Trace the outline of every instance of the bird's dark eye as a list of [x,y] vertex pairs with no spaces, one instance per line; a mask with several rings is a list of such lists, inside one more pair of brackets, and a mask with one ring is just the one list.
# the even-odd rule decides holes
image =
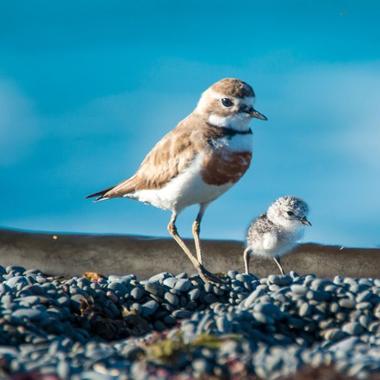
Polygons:
[[294,212],[290,211],[287,211],[287,214],[290,216],[294,216]]
[[232,100],[228,98],[222,98],[221,100],[222,104],[226,107],[231,107],[233,104]]

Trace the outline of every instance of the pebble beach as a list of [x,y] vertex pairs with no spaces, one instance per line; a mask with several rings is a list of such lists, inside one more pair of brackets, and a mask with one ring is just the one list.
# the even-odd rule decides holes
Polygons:
[[274,275],[261,278],[232,271],[220,275],[222,284],[204,284],[198,276],[188,276],[185,272],[175,276],[170,273],[161,273],[141,282],[133,274],[122,276],[105,276],[95,273],[86,273],[81,277],[63,278],[49,276],[38,270],[26,270],[19,266],[0,267],[0,378],[21,379],[191,379],[198,378],[229,379],[274,379],[289,378],[305,368],[311,370],[325,367],[348,379],[369,379],[380,371],[380,279],[337,277],[330,279],[321,279],[312,274],[301,276],[293,272],[284,276]]

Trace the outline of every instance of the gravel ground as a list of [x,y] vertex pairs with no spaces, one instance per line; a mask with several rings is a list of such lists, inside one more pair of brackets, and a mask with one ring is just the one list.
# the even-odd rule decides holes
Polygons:
[[189,277],[184,273],[175,276],[169,273],[161,273],[145,281],[138,281],[134,275],[104,277],[92,273],[69,279],[50,277],[37,270],[26,270],[18,266],[0,267],[0,372],[0,378],[22,379],[22,373],[51,375],[49,379],[178,379],[208,378],[223,379],[275,379],[290,376],[302,368],[332,368],[343,375],[365,380],[380,370],[380,280],[366,278],[356,279],[337,276],[332,280],[318,278],[314,275],[299,276],[295,272],[284,276],[272,275],[262,279],[232,271],[221,277],[224,282],[220,285],[203,284],[198,276]]

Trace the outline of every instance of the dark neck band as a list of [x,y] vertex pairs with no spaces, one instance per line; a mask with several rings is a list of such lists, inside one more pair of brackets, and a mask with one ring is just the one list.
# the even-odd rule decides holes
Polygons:
[[249,128],[248,130],[244,131],[239,131],[232,128],[225,127],[221,127],[214,125],[210,123],[206,123],[210,126],[214,128],[216,128],[220,130],[224,136],[232,136],[230,137],[237,135],[245,135],[252,134],[252,130]]

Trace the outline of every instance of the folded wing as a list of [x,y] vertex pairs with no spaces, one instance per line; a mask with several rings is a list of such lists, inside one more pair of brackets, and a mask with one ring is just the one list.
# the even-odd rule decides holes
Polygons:
[[183,128],[181,124],[170,132],[159,141],[145,158],[141,164],[135,175],[115,186],[90,195],[86,198],[96,197],[96,200],[103,200],[118,197],[124,197],[130,195],[139,190],[157,189],[162,187],[173,179],[181,172],[189,166],[197,154],[197,149],[202,139],[196,129]]

